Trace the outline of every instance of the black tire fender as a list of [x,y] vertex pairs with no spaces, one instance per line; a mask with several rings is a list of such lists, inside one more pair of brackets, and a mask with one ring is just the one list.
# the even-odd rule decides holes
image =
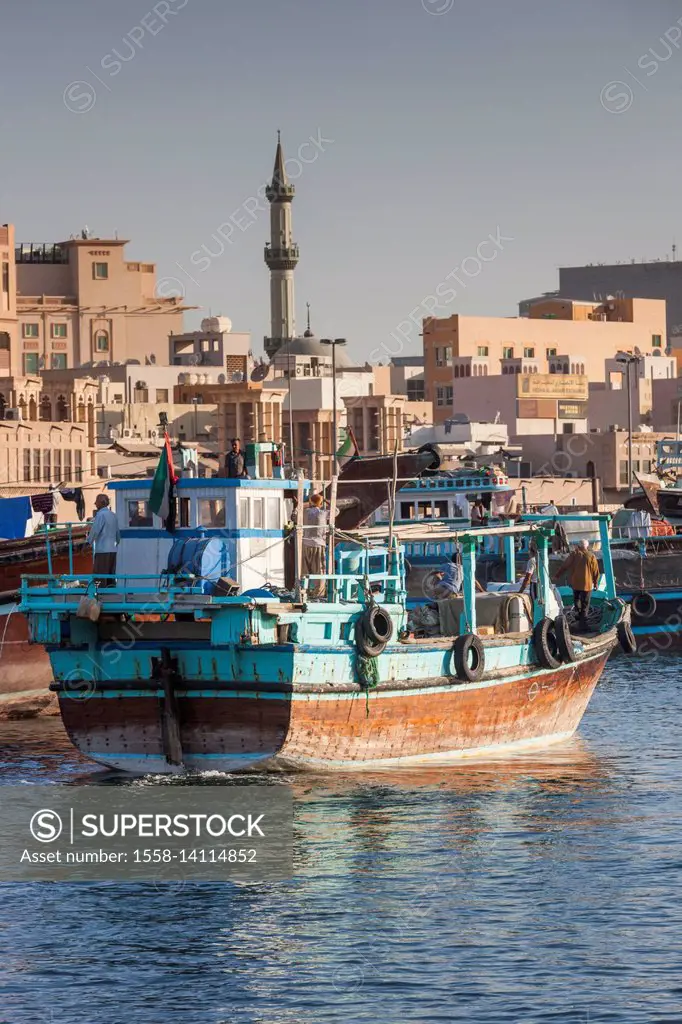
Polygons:
[[475,634],[467,633],[457,637],[454,644],[453,653],[456,676],[463,681],[474,682],[479,681],[485,671],[485,650],[481,639]]
[[533,631],[533,640],[537,659],[542,667],[552,669],[558,668],[561,663],[556,635],[554,631],[554,625],[551,619],[545,618],[537,623]]
[[561,660],[565,663],[570,663],[576,661],[576,652],[574,643],[571,634],[567,618],[563,613],[556,617],[553,624],[553,628],[557,646]]
[[657,603],[653,595],[645,591],[641,591],[633,597],[632,604],[632,610],[640,619],[649,619],[655,614],[657,607]]
[[637,649],[636,639],[629,623],[625,621],[621,621],[617,625],[616,629],[619,642],[622,649],[625,654],[630,655],[634,654]]
[[384,609],[377,605],[370,605],[358,618],[355,625],[355,637],[356,645],[361,654],[367,657],[375,657],[382,653],[393,635],[393,624],[389,614]]
[[385,645],[392,639],[393,633],[393,622],[388,612],[379,605],[372,604],[365,611],[362,616],[364,632],[372,644],[381,644]]

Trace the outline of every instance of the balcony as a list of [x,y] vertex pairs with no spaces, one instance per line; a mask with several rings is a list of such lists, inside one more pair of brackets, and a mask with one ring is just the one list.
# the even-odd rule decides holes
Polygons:
[[15,259],[17,264],[69,264],[68,252],[60,246],[54,243],[18,243],[15,248]]
[[264,260],[270,269],[294,269],[299,261],[300,253],[298,245],[293,245],[286,247],[273,247],[267,243],[264,249]]

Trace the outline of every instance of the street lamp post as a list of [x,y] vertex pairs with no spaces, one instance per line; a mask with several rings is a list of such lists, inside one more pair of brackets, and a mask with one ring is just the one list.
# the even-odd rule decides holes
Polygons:
[[338,443],[337,414],[336,372],[336,349],[337,345],[346,345],[346,338],[338,338],[336,339],[320,339],[321,344],[331,346],[332,350],[333,401],[333,416],[332,453],[333,457],[334,475],[338,475],[338,459],[337,455]]
[[633,493],[633,442],[632,435],[633,431],[631,373],[631,368],[633,364],[638,365],[640,356],[624,352],[619,352],[616,356],[616,361],[625,365],[626,369],[627,404],[628,426],[628,490],[630,497]]

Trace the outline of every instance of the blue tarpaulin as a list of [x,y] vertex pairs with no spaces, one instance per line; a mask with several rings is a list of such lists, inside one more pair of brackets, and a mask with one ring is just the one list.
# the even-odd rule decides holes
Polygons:
[[12,540],[26,537],[27,523],[32,520],[32,510],[30,497],[24,496],[0,500],[0,539]]

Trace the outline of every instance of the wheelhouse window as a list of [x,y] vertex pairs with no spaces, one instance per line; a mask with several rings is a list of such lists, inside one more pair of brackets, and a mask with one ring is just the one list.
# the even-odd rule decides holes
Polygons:
[[199,517],[199,526],[206,528],[224,528],[226,525],[226,518],[225,503],[224,499],[200,499],[198,503]]
[[190,527],[190,513],[191,503],[189,498],[182,497],[179,501],[180,525],[181,528],[186,528]]
[[402,520],[413,519],[414,517],[414,507],[412,502],[404,501],[400,503],[400,517]]
[[149,502],[141,500],[129,500],[127,503],[128,525],[131,527],[153,527],[153,515],[149,507]]
[[281,530],[281,502],[279,497],[267,497],[266,502],[267,519],[266,528],[269,530]]
[[242,529],[250,529],[249,498],[241,495],[239,503],[239,527]]
[[252,518],[253,522],[252,524],[254,529],[264,529],[264,506],[265,502],[264,498],[254,498],[252,501]]

